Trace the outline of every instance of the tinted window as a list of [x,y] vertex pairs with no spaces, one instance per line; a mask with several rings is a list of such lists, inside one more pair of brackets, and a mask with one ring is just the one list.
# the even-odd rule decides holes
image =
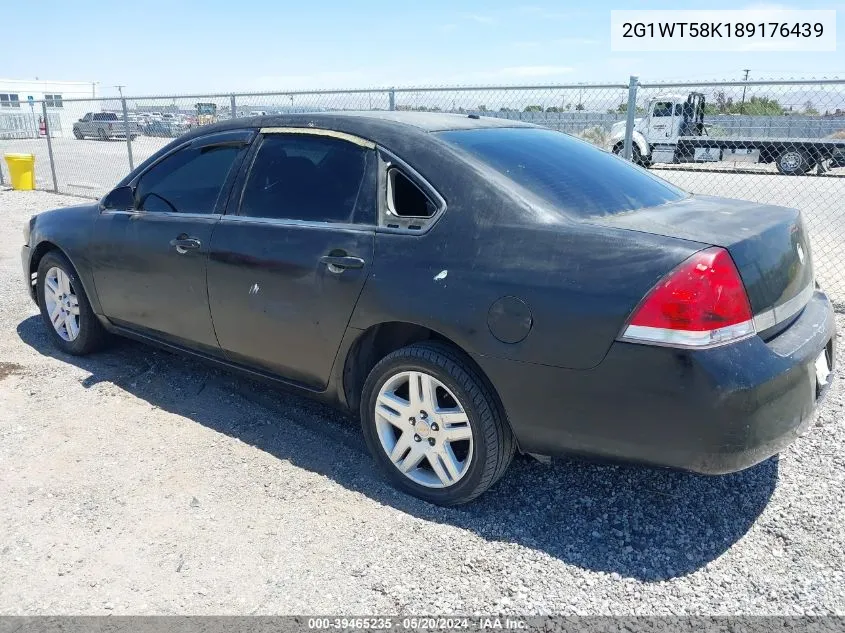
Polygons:
[[264,137],[251,168],[243,194],[240,215],[266,218],[345,223],[372,223],[375,219],[372,192],[375,186],[372,151],[344,140],[328,137],[297,134],[279,135],[274,134]]
[[550,130],[526,128],[489,128],[485,129],[440,132],[438,136],[472,155],[525,188],[570,214],[582,217],[611,214],[644,207],[657,206],[687,196],[682,190],[611,154],[566,134]]
[[137,186],[136,195],[140,208],[147,211],[162,212],[213,213],[217,199],[232,166],[242,147],[228,145],[182,149],[154,166],[142,176]]

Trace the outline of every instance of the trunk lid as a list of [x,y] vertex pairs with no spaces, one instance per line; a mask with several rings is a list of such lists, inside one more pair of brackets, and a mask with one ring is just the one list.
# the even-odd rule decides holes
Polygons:
[[769,328],[795,314],[806,304],[813,289],[813,271],[809,242],[800,210],[745,201],[707,196],[691,196],[683,200],[656,207],[646,208],[591,220],[598,224],[688,240],[727,249],[738,269],[748,294],[758,331]]

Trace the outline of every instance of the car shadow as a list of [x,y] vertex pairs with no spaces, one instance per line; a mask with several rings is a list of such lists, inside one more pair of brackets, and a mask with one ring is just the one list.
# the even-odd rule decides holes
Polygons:
[[[16,329],[22,341],[41,354],[76,365],[91,374],[82,383],[87,389],[102,382],[111,383],[161,409],[183,416],[312,472],[319,473],[350,489],[421,519],[448,524],[471,531],[487,540],[509,542],[532,548],[579,567],[649,581],[659,581],[692,573],[718,557],[746,533],[771,498],[779,476],[776,457],[738,474],[714,477],[637,466],[596,464],[556,459],[550,467],[527,457],[518,457],[501,481],[480,499],[459,508],[439,508],[398,492],[385,483],[366,450],[356,421],[322,404],[183,357],[129,341],[118,341],[109,350],[87,357],[72,357],[59,352],[52,344],[39,317],[34,316],[22,321]],[[287,423],[306,429],[306,433],[285,433]],[[337,444],[342,450],[326,451],[326,445]]]

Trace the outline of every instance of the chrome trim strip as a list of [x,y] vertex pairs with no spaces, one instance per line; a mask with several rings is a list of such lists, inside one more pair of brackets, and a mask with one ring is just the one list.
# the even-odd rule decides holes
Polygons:
[[632,325],[627,326],[620,340],[627,342],[663,346],[694,349],[707,349],[734,342],[753,336],[756,332],[752,320],[743,322],[709,331],[692,331]]
[[370,149],[375,149],[375,143],[357,136],[343,132],[318,128],[298,127],[264,127],[259,129],[262,134],[302,134],[331,137],[336,138]]
[[810,300],[814,292],[814,283],[811,282],[797,295],[781,304],[754,316],[754,324],[758,332],[771,328],[789,319],[803,309]]
[[115,210],[105,209],[100,212],[103,215],[125,215],[141,217],[148,217],[189,218],[210,219],[219,220],[223,214],[215,213],[171,212],[164,212],[137,210]]
[[230,214],[221,217],[221,223],[250,224],[256,224],[287,227],[314,228],[323,229],[344,230],[358,232],[375,232],[375,226],[371,224],[361,224],[334,222],[311,221],[281,218],[270,218],[255,216],[245,216]]

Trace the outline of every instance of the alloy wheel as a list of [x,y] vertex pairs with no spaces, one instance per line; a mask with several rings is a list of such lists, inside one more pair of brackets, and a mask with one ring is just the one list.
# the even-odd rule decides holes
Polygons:
[[439,380],[430,374],[419,371],[404,371],[391,376],[380,389],[375,406],[375,419],[377,432],[382,448],[399,472],[416,483],[429,488],[446,488],[458,482],[468,472],[473,456],[473,440],[471,424],[464,408],[454,394]]
[[60,267],[50,267],[47,272],[44,282],[44,299],[47,313],[54,329],[62,339],[69,342],[73,341],[79,336],[80,328],[80,314],[78,298],[73,289],[70,278]]

